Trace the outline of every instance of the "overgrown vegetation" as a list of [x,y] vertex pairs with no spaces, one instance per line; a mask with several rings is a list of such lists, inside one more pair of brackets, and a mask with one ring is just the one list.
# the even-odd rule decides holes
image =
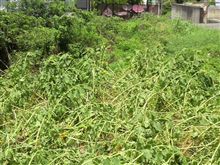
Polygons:
[[0,164],[82,164],[86,165],[93,164],[115,165],[128,164],[219,164],[220,144],[219,145],[220,93],[220,32],[197,28],[188,23],[177,21],[171,21],[164,17],[160,18],[150,15],[145,15],[126,21],[116,18],[106,18],[93,15],[95,14],[75,10],[71,13],[66,14],[60,16],[55,14],[48,17],[37,17],[31,14],[23,13],[0,13],[0,47],[7,49],[12,59],[12,65],[0,78],[0,147]]

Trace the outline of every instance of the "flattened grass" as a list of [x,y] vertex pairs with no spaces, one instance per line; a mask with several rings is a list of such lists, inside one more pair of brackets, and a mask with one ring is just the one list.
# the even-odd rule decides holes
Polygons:
[[[1,147],[0,162],[4,164],[101,164],[109,165],[126,164],[219,164],[219,158],[220,96],[220,68],[219,51],[220,45],[219,38],[220,32],[201,29],[194,27],[187,23],[173,21],[148,15],[128,21],[110,19],[108,23],[104,18],[96,18],[98,34],[105,38],[106,43],[98,48],[89,48],[85,56],[78,58],[69,53],[58,56],[50,56],[39,62],[39,68],[33,72],[33,66],[37,52],[23,53],[27,60],[19,59],[0,79],[1,89],[0,108],[0,143]],[[209,44],[203,44],[208,38]]]

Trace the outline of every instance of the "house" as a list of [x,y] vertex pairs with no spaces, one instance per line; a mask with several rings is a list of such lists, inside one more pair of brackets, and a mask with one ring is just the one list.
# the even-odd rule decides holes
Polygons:
[[215,0],[215,6],[220,7],[220,0]]

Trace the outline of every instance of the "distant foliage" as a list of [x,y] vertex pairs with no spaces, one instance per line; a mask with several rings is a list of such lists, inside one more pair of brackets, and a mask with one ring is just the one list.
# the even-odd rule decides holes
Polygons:
[[94,3],[97,4],[139,4],[143,1],[141,0],[95,0]]
[[9,3],[7,8],[8,8],[9,11],[18,11],[31,16],[40,17],[46,18],[51,17],[56,15],[59,16],[63,15],[66,11],[71,11],[74,7],[74,6],[66,4],[64,0],[54,0],[50,1],[46,0],[20,0],[18,1]]

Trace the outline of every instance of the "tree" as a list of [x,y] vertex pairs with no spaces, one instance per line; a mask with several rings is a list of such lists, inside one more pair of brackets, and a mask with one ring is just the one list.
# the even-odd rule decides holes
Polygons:
[[60,16],[64,14],[67,11],[71,10],[73,7],[72,8],[66,5],[65,0],[20,0],[17,2],[13,2],[9,3],[8,8],[11,11],[17,11],[22,12],[27,15],[46,18],[51,17],[55,15]]

